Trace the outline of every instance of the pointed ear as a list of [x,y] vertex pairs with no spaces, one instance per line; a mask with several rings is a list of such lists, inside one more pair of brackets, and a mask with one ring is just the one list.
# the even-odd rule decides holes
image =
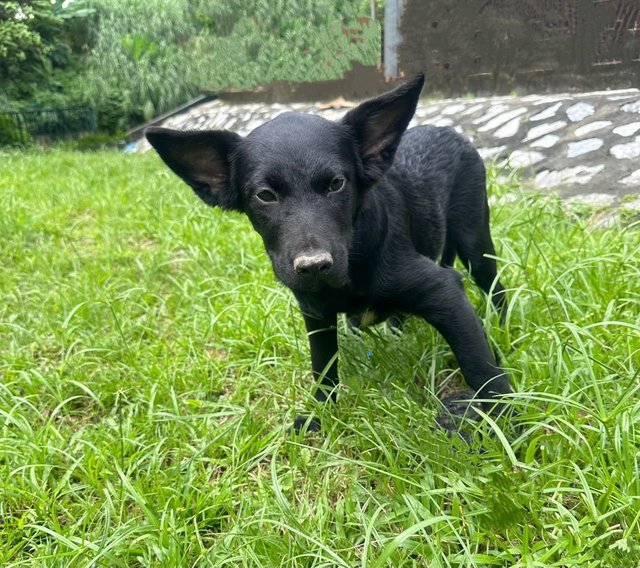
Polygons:
[[376,98],[366,101],[347,113],[341,122],[350,127],[359,146],[360,154],[367,177],[373,182],[380,178],[391,165],[401,138],[415,112],[419,96],[424,83],[424,74],[419,74],[411,81],[391,91]]
[[196,194],[208,205],[229,209],[241,210],[241,196],[231,182],[231,156],[241,139],[240,135],[227,131],[180,131],[157,127],[148,127],[144,135],[167,165],[180,177],[193,188]]

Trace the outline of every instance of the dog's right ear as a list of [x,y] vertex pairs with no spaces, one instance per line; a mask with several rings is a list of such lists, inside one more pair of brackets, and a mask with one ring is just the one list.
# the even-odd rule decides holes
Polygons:
[[231,156],[242,138],[231,131],[180,131],[157,127],[148,127],[144,135],[167,165],[192,188],[199,197],[210,206],[218,206],[224,209],[242,210],[241,196],[231,182]]
[[365,172],[370,183],[378,180],[391,165],[401,138],[414,114],[421,91],[424,84],[424,74],[418,74],[413,80],[397,88],[378,97],[365,101],[346,114],[341,122],[350,128],[357,142]]

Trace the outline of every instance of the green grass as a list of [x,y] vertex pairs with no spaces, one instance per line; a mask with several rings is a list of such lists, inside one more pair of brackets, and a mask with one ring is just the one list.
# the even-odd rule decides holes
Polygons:
[[492,183],[494,234],[511,303],[507,325],[499,328],[481,296],[468,281],[468,290],[518,390],[519,430],[487,420],[474,430],[470,448],[434,428],[438,394],[460,381],[455,362],[445,343],[424,323],[412,319],[401,338],[380,328],[362,337],[341,328],[343,386],[337,406],[322,411],[325,433],[294,438],[285,431],[298,411],[311,407],[307,340],[291,294],[275,282],[260,241],[242,216],[207,209],[152,155],[50,153],[0,154],[0,566],[217,567],[362,567],[411,566],[634,567],[640,564],[640,232],[637,226],[593,229],[587,216],[568,215],[556,199],[522,193],[513,182]]

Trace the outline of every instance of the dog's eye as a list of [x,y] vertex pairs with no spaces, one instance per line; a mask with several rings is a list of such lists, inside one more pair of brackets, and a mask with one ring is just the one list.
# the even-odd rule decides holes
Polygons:
[[333,179],[329,186],[329,192],[335,193],[343,189],[345,185],[345,178],[338,176],[334,178]]
[[269,190],[262,190],[255,195],[258,200],[264,203],[272,203],[278,201],[277,195],[273,191]]

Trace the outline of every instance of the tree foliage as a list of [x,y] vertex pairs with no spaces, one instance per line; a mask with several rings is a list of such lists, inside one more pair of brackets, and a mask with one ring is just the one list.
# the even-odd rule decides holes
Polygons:
[[0,2],[0,77],[8,78],[9,74],[19,74],[25,69],[35,64],[40,64],[47,54],[48,48],[41,34],[40,20],[42,16],[42,8],[46,2],[41,0],[29,3],[9,2]]
[[370,11],[370,0],[55,0],[14,0],[0,3],[0,79],[8,80],[10,97],[38,105],[46,101],[75,103],[86,100],[97,106],[100,128],[113,132],[149,118],[184,102],[196,95],[201,87],[220,89],[227,87],[245,88],[276,80],[301,81],[337,78],[349,68],[352,60],[374,65],[378,60],[380,32],[378,24],[366,21]]
[[69,104],[70,99],[87,99],[80,95],[80,85],[74,85],[74,79],[79,71],[82,55],[88,51],[88,32],[91,28],[89,19],[95,12],[82,0],[54,0],[19,0],[15,1],[0,1],[0,78],[3,88],[0,92],[0,107],[19,108],[26,105],[49,106],[56,103]]

